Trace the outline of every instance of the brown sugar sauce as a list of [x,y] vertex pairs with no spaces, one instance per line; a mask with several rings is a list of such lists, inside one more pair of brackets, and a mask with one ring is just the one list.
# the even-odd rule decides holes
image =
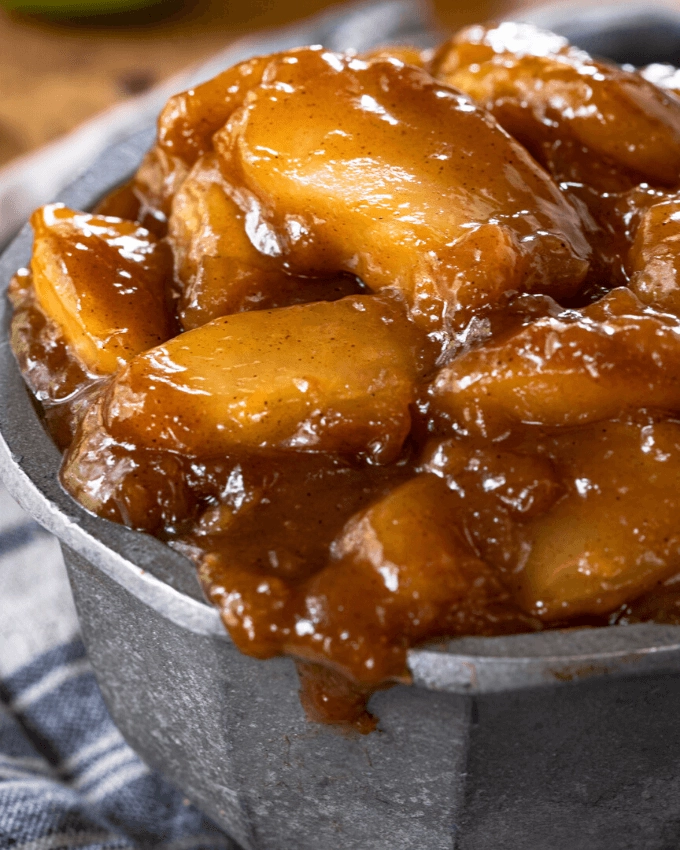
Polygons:
[[52,205],[34,213],[35,244],[30,269],[18,272],[11,286],[13,351],[63,456],[61,483],[88,511],[160,538],[190,558],[237,647],[259,659],[287,653],[298,661],[303,705],[311,719],[374,728],[365,703],[375,690],[409,680],[408,649],[429,640],[653,620],[680,624],[680,193],[680,101],[660,76],[637,74],[595,61],[557,37],[521,24],[465,29],[432,55],[388,47],[365,57],[306,48],[248,61],[171,100],[160,116],[158,138],[135,177],[88,214]]

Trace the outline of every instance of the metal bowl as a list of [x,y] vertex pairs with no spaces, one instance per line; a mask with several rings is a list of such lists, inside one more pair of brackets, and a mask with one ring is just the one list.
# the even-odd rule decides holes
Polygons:
[[[485,850],[505,848],[520,850],[676,850],[680,845],[680,725],[676,720],[680,698],[680,629],[651,624],[492,638],[464,638],[412,650],[408,656],[415,687],[399,686],[373,696],[370,708],[380,719],[378,730],[364,737],[306,721],[299,702],[297,673],[289,657],[260,662],[242,655],[229,640],[216,611],[204,601],[192,564],[155,539],[89,515],[60,488],[57,476],[60,457],[38,418],[13,358],[8,341],[9,307],[0,297],[0,476],[17,501],[61,542],[88,653],[111,714],[125,737],[149,765],[166,775],[247,850]],[[154,135],[150,129],[111,149],[60,198],[73,207],[86,209],[133,172]],[[0,259],[0,289],[3,293],[13,272],[30,260],[31,232],[26,226]]]

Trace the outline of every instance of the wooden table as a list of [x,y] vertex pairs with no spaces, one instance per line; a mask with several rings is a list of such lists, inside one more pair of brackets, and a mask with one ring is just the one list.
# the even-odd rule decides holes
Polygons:
[[[212,54],[240,35],[260,29],[277,26],[311,14],[330,4],[329,0],[243,0],[199,0],[195,2],[164,0],[157,9],[122,18],[81,22],[51,22],[0,11],[0,165],[61,135],[84,119]],[[526,0],[435,0],[435,6],[443,26],[453,29],[464,24],[504,13]]]

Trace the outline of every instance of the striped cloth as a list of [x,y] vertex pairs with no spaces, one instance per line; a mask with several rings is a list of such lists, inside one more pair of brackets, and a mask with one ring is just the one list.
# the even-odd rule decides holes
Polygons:
[[166,850],[201,850],[211,848],[238,850],[237,846],[163,779],[149,770],[126,744],[108,714],[78,635],[77,620],[57,542],[20,511],[0,484],[0,850],[59,850],[69,848],[162,848]]

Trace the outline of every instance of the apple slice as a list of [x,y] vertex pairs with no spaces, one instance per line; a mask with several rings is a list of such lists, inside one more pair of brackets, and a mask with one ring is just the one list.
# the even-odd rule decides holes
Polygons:
[[680,508],[680,425],[674,421],[656,421],[643,417],[638,421],[609,421],[554,436],[546,441],[546,448],[561,470],[566,493],[552,508],[523,527],[529,544],[527,560],[517,575],[519,598],[526,610],[549,622],[579,615],[604,615],[662,583],[680,571],[680,537],[677,519]]
[[536,320],[509,335],[463,354],[441,369],[429,389],[432,415],[444,422],[453,422],[457,428],[494,437],[521,423],[555,427],[568,427],[616,417],[624,412],[642,408],[680,411],[680,320],[644,307],[630,290],[621,287],[580,311],[566,310]]
[[104,420],[114,437],[142,446],[202,457],[220,456],[233,450],[281,449],[366,454],[379,461],[394,460],[410,428],[409,406],[414,395],[415,361],[413,327],[397,304],[375,296],[352,296],[333,303],[322,302],[267,311],[246,312],[216,319],[134,359],[115,379],[105,401]]
[[169,221],[169,240],[175,260],[175,279],[179,289],[178,315],[184,329],[192,330],[216,318],[237,312],[278,307],[323,300],[336,300],[345,295],[358,294],[365,289],[354,277],[337,275],[323,278],[300,278],[286,273],[280,258],[269,256],[258,251],[251,242],[246,232],[245,216],[230,195],[230,188],[221,173],[215,154],[205,154],[197,163],[175,196]]
[[132,222],[73,211],[58,203],[38,209],[30,219],[36,236],[31,266],[34,286],[39,305],[47,316],[59,326],[68,345],[89,371],[99,374],[110,374],[136,355],[168,339],[174,332],[172,316],[166,301],[165,284],[171,272],[167,248],[147,231]]

